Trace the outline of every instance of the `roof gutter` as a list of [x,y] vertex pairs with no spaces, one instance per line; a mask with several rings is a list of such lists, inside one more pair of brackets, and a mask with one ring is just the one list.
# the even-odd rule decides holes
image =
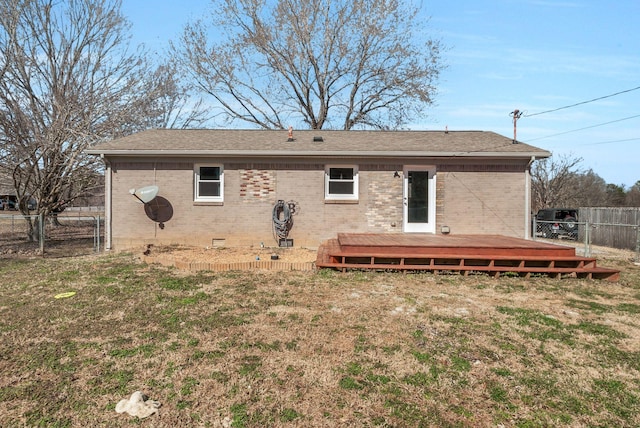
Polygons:
[[550,157],[551,153],[546,151],[534,152],[436,152],[414,151],[401,152],[375,151],[342,151],[338,152],[326,151],[253,151],[219,150],[188,151],[182,150],[99,150],[93,149],[85,151],[87,154],[104,156],[145,157],[194,157],[201,156],[224,157],[285,157],[293,158],[314,157],[349,157],[360,158],[364,157],[377,158],[403,158],[410,157],[414,158],[453,157],[513,158],[523,158],[540,159]]

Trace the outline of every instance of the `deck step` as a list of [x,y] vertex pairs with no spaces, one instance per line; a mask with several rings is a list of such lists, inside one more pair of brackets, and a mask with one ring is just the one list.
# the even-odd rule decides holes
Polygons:
[[535,251],[529,254],[521,250],[510,254],[502,248],[492,255],[484,248],[477,254],[472,254],[469,245],[459,250],[464,253],[455,253],[452,247],[420,247],[418,251],[413,251],[417,246],[398,246],[396,241],[391,246],[377,245],[340,245],[344,241],[350,240],[342,234],[340,238],[328,240],[320,246],[316,263],[317,268],[330,268],[343,271],[357,269],[407,271],[454,272],[466,275],[477,273],[485,273],[497,278],[502,274],[515,274],[521,276],[544,275],[556,278],[572,277],[615,281],[619,280],[619,270],[599,267],[595,258],[582,257],[565,251],[545,255]]

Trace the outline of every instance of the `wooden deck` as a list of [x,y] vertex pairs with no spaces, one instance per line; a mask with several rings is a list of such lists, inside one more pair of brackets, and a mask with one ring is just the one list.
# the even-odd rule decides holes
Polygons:
[[354,269],[444,272],[458,272],[464,275],[475,273],[485,273],[495,277],[505,273],[516,274],[526,277],[536,274],[545,275],[557,278],[571,277],[617,281],[619,277],[619,270],[598,267],[595,258],[582,257],[575,254],[576,248],[496,235],[454,235],[408,234],[352,234],[340,233],[337,238],[325,242],[320,246],[316,263],[317,268],[331,268],[343,271]]

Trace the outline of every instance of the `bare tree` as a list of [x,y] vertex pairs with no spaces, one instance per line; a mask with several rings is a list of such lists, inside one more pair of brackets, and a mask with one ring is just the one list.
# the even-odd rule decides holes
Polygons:
[[280,0],[272,2],[261,0],[212,0],[213,14],[211,21],[200,20],[187,26],[174,52],[199,88],[214,98],[219,106],[221,117],[227,122],[240,121],[264,128],[284,129],[293,121],[315,129],[330,127],[348,130],[355,127],[374,128],[398,128],[412,119],[424,114],[426,107],[432,103],[437,79],[442,68],[440,41],[424,36],[424,21],[417,18],[418,9],[402,0]]
[[62,209],[82,192],[96,183],[101,161],[85,155],[84,151],[89,145],[143,128],[149,105],[144,85],[147,68],[141,55],[128,53],[127,22],[120,14],[120,0],[68,0],[63,2],[52,0],[0,0],[0,136],[1,169],[12,177],[21,210],[26,213],[26,201],[33,197],[38,201],[37,212],[45,215]]
[[578,203],[574,206],[579,207],[598,207],[607,206],[607,184],[605,180],[598,175],[591,169],[590,169],[576,176],[576,187],[575,192]]
[[627,206],[634,207],[640,207],[640,179],[631,187],[627,193],[625,202]]
[[184,81],[175,61],[170,58],[166,63],[161,64],[147,77],[144,89],[148,99],[142,101],[148,105],[144,109],[148,110],[146,121],[146,128],[176,128],[181,129],[202,127],[205,123],[211,119],[207,107],[202,98],[193,97],[190,92],[190,88]]
[[580,158],[575,158],[568,156],[560,156],[537,161],[533,166],[531,170],[532,198],[532,208],[534,212],[542,208],[553,207],[574,207],[578,206],[577,182],[577,176],[579,175],[578,166],[583,160]]
[[536,162],[531,170],[532,184],[532,208],[536,211],[541,208],[554,207],[558,208],[605,207],[636,206],[640,205],[640,182],[638,182],[627,191],[623,185],[609,184],[591,169],[583,172],[577,168],[583,159],[569,156],[563,156],[556,159],[551,158]]

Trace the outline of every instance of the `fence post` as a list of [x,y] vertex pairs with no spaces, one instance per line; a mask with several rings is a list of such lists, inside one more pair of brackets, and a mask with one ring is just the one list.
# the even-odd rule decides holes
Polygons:
[[639,225],[637,226],[636,227],[636,263],[640,263],[640,225]]
[[100,253],[100,215],[97,216],[96,235],[96,252]]
[[585,223],[585,257],[591,257],[591,227],[588,220]]
[[45,240],[45,233],[44,218],[44,214],[40,213],[38,217],[38,232],[39,238],[40,254],[44,256]]

